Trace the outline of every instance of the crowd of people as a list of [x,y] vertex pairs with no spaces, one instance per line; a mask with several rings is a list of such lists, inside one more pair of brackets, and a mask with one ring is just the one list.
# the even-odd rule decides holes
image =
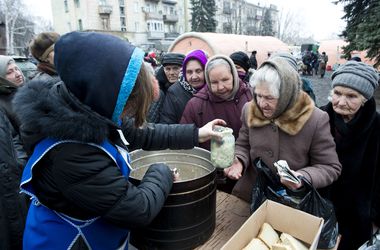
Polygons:
[[[128,151],[135,150],[189,149],[196,146],[210,150],[210,138],[221,140],[222,135],[212,129],[218,124],[232,129],[235,140],[235,157],[232,165],[223,171],[228,181],[217,188],[251,202],[252,189],[257,174],[253,163],[258,157],[274,171],[273,162],[285,159],[294,175],[303,177],[317,189],[324,188],[324,195],[333,202],[342,238],[339,249],[356,249],[368,239],[380,224],[380,118],[373,95],[379,84],[379,73],[371,66],[353,59],[342,65],[332,73],[332,90],[329,104],[317,108],[311,82],[300,74],[295,56],[287,52],[271,52],[266,60],[259,64],[256,58],[257,51],[250,52],[236,51],[230,55],[211,55],[199,48],[183,54],[175,52],[164,53],[159,60],[154,56],[115,36],[93,32],[72,32],[61,36],[54,32],[42,32],[30,42],[30,52],[37,61],[38,74],[28,82],[10,56],[0,56],[0,116],[1,122],[0,171],[1,186],[0,209],[0,249],[51,249],[57,246],[67,249],[123,249],[127,247],[129,230],[148,225],[159,212],[175,180],[175,176],[165,163],[152,164],[140,184],[136,186],[128,181],[131,166]],[[325,52],[317,56],[318,67],[312,64],[312,53],[304,62],[324,77],[328,58]],[[281,183],[292,191],[302,190],[303,183],[294,184],[281,177]]]

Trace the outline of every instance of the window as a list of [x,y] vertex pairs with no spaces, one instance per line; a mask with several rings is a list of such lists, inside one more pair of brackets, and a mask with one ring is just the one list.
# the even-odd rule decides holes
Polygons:
[[78,19],[78,30],[82,31],[83,30],[83,26],[82,21],[81,19]]
[[119,6],[125,6],[124,0],[119,0]]
[[101,19],[101,23],[103,30],[109,30],[109,26],[110,26],[109,22],[109,18],[105,17]]
[[121,26],[124,27],[126,26],[126,22],[125,17],[120,17]]
[[139,30],[139,22],[135,22],[135,31],[138,32]]
[[134,12],[137,13],[139,12],[138,7],[138,2],[135,1],[134,4]]
[[68,22],[67,24],[68,26],[68,30],[71,31],[72,31],[71,22]]
[[80,0],[74,0],[74,3],[76,8],[80,8]]
[[122,27],[121,30],[122,32],[126,32],[127,31],[125,27]]
[[68,1],[66,0],[64,0],[64,8],[66,13],[69,12],[68,3]]
[[170,7],[170,15],[173,15],[174,13],[174,8],[172,7]]
[[125,16],[125,7],[120,6],[120,16]]

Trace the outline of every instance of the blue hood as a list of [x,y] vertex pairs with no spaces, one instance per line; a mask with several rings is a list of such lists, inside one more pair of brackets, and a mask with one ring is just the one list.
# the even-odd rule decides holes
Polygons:
[[143,60],[144,52],[140,49],[121,39],[116,36],[92,32],[72,32],[62,36],[56,43],[54,49],[55,55],[54,60],[55,66],[59,75],[70,92],[83,103],[102,116],[108,118],[117,123],[131,92],[132,91]]

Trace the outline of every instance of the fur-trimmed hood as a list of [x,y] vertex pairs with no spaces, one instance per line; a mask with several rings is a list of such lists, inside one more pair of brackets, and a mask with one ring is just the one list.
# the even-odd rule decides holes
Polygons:
[[65,84],[61,81],[46,81],[32,80],[29,83],[18,89],[13,101],[15,112],[21,123],[20,130],[28,152],[30,151],[37,142],[42,139],[48,137],[53,137],[60,140],[76,140],[86,142],[100,143],[109,137],[110,128],[115,125],[112,121],[99,115],[88,107],[82,104],[72,95],[67,90]]
[[261,111],[255,102],[251,101],[248,111],[248,117],[247,121],[249,127],[261,127],[271,123],[272,121],[283,131],[290,135],[296,135],[303,127],[310,117],[315,107],[313,100],[304,92],[302,90],[297,99],[292,107],[284,112],[278,117],[272,120],[268,119],[263,116]]

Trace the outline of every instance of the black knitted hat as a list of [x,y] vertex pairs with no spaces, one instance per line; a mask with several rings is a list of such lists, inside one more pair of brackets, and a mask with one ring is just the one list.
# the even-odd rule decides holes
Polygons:
[[238,51],[231,54],[230,57],[235,64],[241,66],[247,73],[250,67],[249,59],[248,55],[241,51]]

